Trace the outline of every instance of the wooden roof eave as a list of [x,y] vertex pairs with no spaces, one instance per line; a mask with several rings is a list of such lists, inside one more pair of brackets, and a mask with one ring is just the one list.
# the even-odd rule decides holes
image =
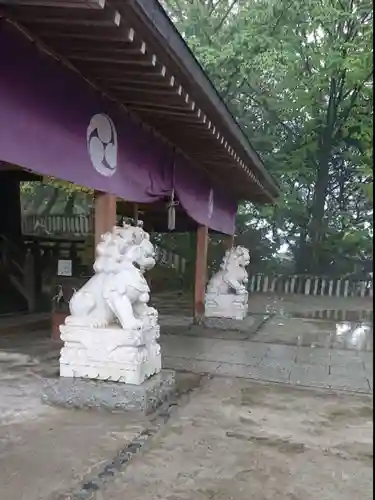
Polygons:
[[192,97],[171,70],[166,67],[142,35],[129,24],[129,18],[104,0],[13,0],[11,6],[9,0],[0,0],[6,16],[24,30],[47,50],[77,71],[91,84],[131,112],[189,158],[195,165],[203,168],[213,180],[222,184],[239,199],[246,199],[261,203],[273,202],[278,194],[274,187],[254,172],[254,165],[248,166],[251,159],[238,147],[233,148],[233,138],[225,125],[218,128]]

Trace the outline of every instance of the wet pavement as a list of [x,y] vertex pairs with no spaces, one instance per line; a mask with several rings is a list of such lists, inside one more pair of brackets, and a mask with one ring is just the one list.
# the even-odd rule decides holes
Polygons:
[[373,357],[372,352],[285,345],[273,343],[208,339],[203,338],[195,339],[172,336],[163,336],[161,341],[164,367],[177,370],[244,378],[299,386],[368,393],[373,391]]
[[[228,330],[223,332],[216,332],[203,327],[194,327],[194,336],[188,326],[192,318],[186,315],[189,305],[180,298],[179,311],[173,315],[171,310],[166,311],[161,317],[163,335],[161,340],[164,366],[172,369],[244,378],[306,387],[323,388],[331,390],[373,393],[373,314],[370,302],[347,299],[343,301],[336,298],[312,298],[310,310],[305,297],[300,297],[299,303],[295,296],[283,297],[258,296],[249,300],[249,314],[255,319],[247,333]],[[322,309],[321,305],[345,305],[345,309]]]
[[[42,379],[57,376],[60,345],[51,341],[49,331],[26,323],[21,333],[16,333],[12,321],[3,327],[0,337],[0,468],[1,500],[104,500],[131,499],[196,500],[249,500],[296,500],[301,498],[339,500],[371,498],[373,341],[372,312],[360,303],[349,301],[346,309],[323,309],[316,299],[310,309],[303,299],[299,308],[295,298],[255,298],[251,305],[254,321],[248,321],[248,332],[202,328],[190,333],[190,304],[181,298],[178,305],[161,307],[163,367],[176,369],[181,377],[208,374],[202,387],[194,392],[187,403],[174,402],[175,413],[163,409],[161,429],[149,433],[150,421],[144,418],[58,409],[42,406],[40,399]],[[128,464],[131,450],[138,450],[138,438],[145,431],[152,437],[150,447],[134,457],[129,466],[123,469],[121,455]],[[91,485],[90,496],[83,491],[85,485]],[[109,483],[100,485],[105,471]],[[85,493],[81,498],[71,491]]]
[[[312,318],[307,315],[292,313],[287,315],[280,315],[276,314],[271,317],[264,323],[263,328],[258,329],[255,334],[251,337],[251,341],[269,342],[281,344],[332,349],[343,349],[361,351],[373,351],[373,329],[372,316],[369,314],[361,320],[354,320],[355,314],[352,321],[341,321],[318,318]],[[340,311],[344,318],[346,311]],[[316,311],[319,313],[325,311]]]
[[180,407],[143,454],[135,457],[126,469],[117,475],[91,498],[97,500],[178,500],[350,500],[354,499],[368,500],[372,498],[373,459],[372,438],[372,400],[369,396],[337,395],[321,392],[298,390],[290,387],[258,384],[247,380],[216,378],[207,381],[185,406]]

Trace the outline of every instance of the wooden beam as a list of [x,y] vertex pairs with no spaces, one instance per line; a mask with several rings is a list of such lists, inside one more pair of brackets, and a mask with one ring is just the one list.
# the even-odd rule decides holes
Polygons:
[[139,69],[135,71],[131,71],[119,70],[105,73],[101,70],[97,71],[97,67],[94,71],[90,71],[91,78],[97,82],[107,86],[125,84],[139,84],[145,86],[153,87],[155,84],[156,88],[163,86],[166,88],[169,86],[165,83],[164,78],[161,72],[157,73],[150,71]]
[[63,8],[80,9],[84,8],[89,9],[103,9],[105,5],[105,0],[3,0],[3,4],[12,6],[16,5],[20,6],[43,7]]
[[172,116],[181,117],[186,117],[184,118],[196,121],[196,116],[188,109],[172,108],[160,107],[148,105],[143,105],[139,103],[127,103],[124,101],[122,101],[124,104],[135,111],[139,112],[139,114],[148,114],[155,115],[155,114]]
[[134,99],[144,99],[145,97],[149,97],[149,100],[153,102],[160,99],[160,98],[165,100],[168,98],[170,101],[180,103],[179,95],[169,86],[163,85],[165,86],[141,86],[137,89],[136,84],[130,85],[117,84],[113,84],[107,87],[119,95],[129,98]]
[[59,21],[63,21],[64,23],[73,25],[79,22],[101,22],[101,24],[115,19],[115,14],[117,11],[111,8],[105,7],[98,9],[87,8],[88,6],[82,3],[73,7],[68,5],[68,1],[60,2],[60,5],[46,6],[41,6],[29,4],[20,6],[17,0],[11,7],[11,12],[19,21],[23,23],[36,21],[44,24],[53,23]]
[[201,323],[204,317],[205,309],[205,290],[207,279],[207,262],[208,240],[208,227],[206,226],[199,225],[197,231],[196,256],[195,281],[194,296],[194,323],[198,324]]
[[137,67],[153,67],[154,65],[152,60],[145,59],[140,57],[132,56],[127,57],[129,58],[119,57],[111,57],[103,55],[71,54],[67,54],[66,56],[69,60],[74,61],[80,61],[84,63],[100,63],[103,65],[113,65]]
[[94,215],[95,223],[95,248],[100,241],[103,234],[111,230],[116,224],[116,196],[110,194],[98,192],[95,195],[95,217]]
[[138,48],[133,48],[130,44],[128,47],[116,48],[114,49],[110,47],[102,47],[98,48],[94,47],[88,48],[75,47],[68,45],[60,45],[56,44],[56,48],[59,52],[64,54],[65,57],[70,58],[76,57],[82,59],[86,57],[89,57],[94,54],[103,57],[109,58],[113,56],[118,55],[121,59],[125,59],[138,61],[144,58],[143,54],[141,54]]
[[[101,40],[105,43],[110,41],[119,42],[124,41],[124,37],[121,31],[115,26],[107,27],[109,26],[101,26],[94,29],[88,29],[91,27],[75,25],[64,25],[60,31],[56,29],[54,30],[52,25],[47,27],[42,23],[39,28],[37,28],[38,37],[44,40],[63,39],[68,39],[72,44],[74,39],[87,40],[92,40],[96,41]],[[38,26],[38,23],[33,23],[33,28]],[[51,44],[53,47],[53,42]]]

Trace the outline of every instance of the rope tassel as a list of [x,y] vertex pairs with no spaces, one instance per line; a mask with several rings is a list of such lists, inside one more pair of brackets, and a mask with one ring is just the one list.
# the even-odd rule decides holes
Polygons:
[[175,200],[175,192],[173,188],[170,201],[167,206],[168,208],[168,229],[169,231],[173,231],[175,229],[176,225],[176,208],[179,204],[179,202]]

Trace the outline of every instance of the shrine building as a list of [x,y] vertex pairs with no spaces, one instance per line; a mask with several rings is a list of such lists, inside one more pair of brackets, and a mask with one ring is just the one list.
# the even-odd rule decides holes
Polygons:
[[[198,320],[204,313],[204,297],[207,272],[207,246],[209,230],[226,235],[230,246],[235,230],[235,218],[239,203],[246,200],[259,204],[273,204],[279,195],[279,189],[199,64],[157,0],[0,0],[0,253],[1,278],[27,296],[30,313],[35,307],[33,298],[38,279],[30,254],[25,247],[21,229],[20,182],[52,177],[90,188],[95,191],[95,241],[115,224],[118,203],[127,217],[139,213],[147,231],[197,231],[195,278],[194,316]],[[176,219],[167,221],[166,206],[173,207]]]

